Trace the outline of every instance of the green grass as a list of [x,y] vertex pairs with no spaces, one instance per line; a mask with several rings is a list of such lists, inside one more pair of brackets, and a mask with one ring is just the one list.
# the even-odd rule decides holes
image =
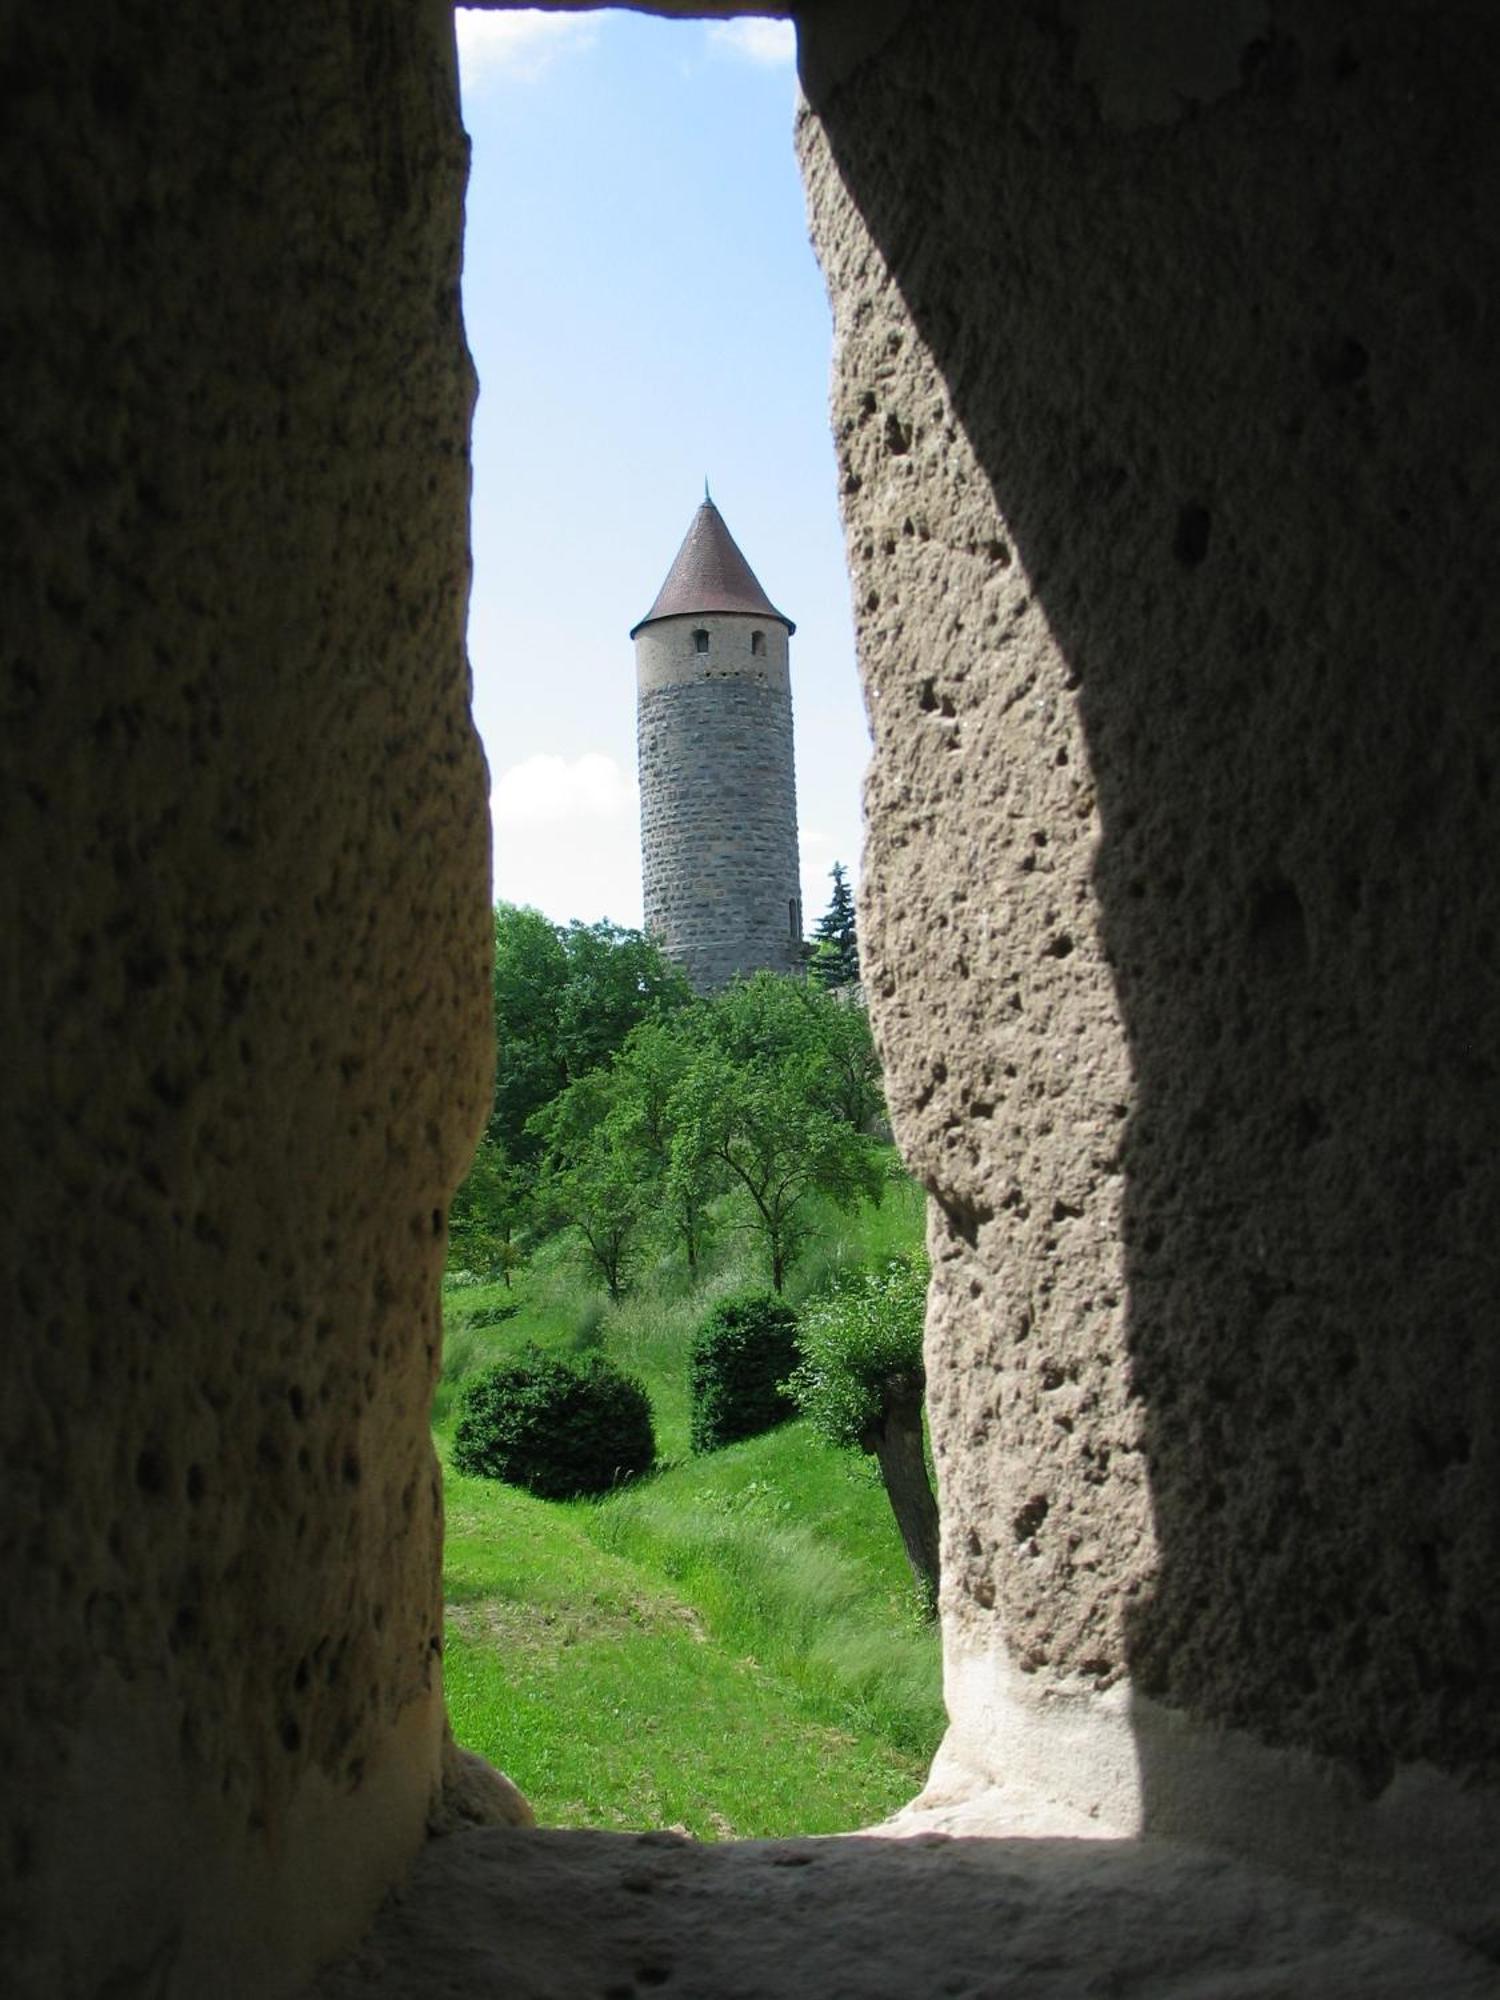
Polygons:
[[595,1542],[669,1582],[696,1611],[715,1638],[772,1669],[830,1720],[869,1730],[918,1759],[931,1757],[943,1724],[936,1630],[923,1619],[890,1509],[872,1461],[824,1445],[800,1422],[677,1466],[595,1504],[588,1528]]
[[448,1473],[446,1686],[457,1738],[507,1771],[529,1797],[542,1824],[646,1829],[679,1825],[703,1839],[844,1830],[869,1823],[897,1807],[920,1784],[922,1760],[869,1729],[830,1720],[827,1710],[763,1661],[721,1644],[692,1606],[635,1562],[601,1549],[588,1533],[587,1508],[541,1503],[516,1490]]
[[[726,1227],[695,1282],[669,1259],[619,1304],[608,1304],[563,1238],[542,1245],[509,1293],[502,1285],[464,1287],[447,1293],[444,1368],[434,1412],[443,1455],[461,1378],[531,1341],[570,1354],[596,1347],[641,1377],[652,1399],[663,1466],[656,1476],[594,1502],[546,1503],[494,1483],[448,1474],[446,1683],[457,1737],[509,1771],[547,1825],[684,1826],[701,1837],[841,1830],[878,1820],[917,1789],[943,1726],[936,1630],[921,1620],[894,1522],[872,1461],[822,1445],[802,1423],[694,1460],[688,1453],[687,1353],[696,1328],[715,1297],[765,1281],[753,1244]],[[819,1213],[813,1246],[795,1270],[788,1294],[796,1304],[842,1269],[880,1261],[920,1241],[924,1203],[914,1186],[897,1180],[879,1209]],[[515,1315],[487,1325],[475,1321],[514,1304]]]

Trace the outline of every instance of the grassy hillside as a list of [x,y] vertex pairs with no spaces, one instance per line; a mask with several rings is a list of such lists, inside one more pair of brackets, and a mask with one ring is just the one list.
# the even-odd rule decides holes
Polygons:
[[[695,1284],[669,1264],[613,1308],[586,1279],[565,1242],[547,1244],[508,1296],[502,1286],[454,1288],[446,1299],[448,1334],[435,1420],[444,1455],[460,1378],[532,1341],[568,1353],[597,1348],[640,1376],[651,1394],[663,1464],[656,1477],[595,1502],[547,1503],[487,1481],[447,1474],[447,1686],[458,1738],[502,1764],[531,1797],[544,1824],[685,1827],[702,1837],[838,1830],[881,1818],[917,1788],[942,1727],[937,1636],[920,1618],[891,1515],[872,1463],[821,1445],[801,1423],[696,1460],[688,1456],[687,1346],[713,1299],[762,1280],[750,1244],[726,1231]],[[878,1260],[921,1240],[922,1198],[903,1178],[877,1210],[825,1215],[790,1292],[795,1302],[839,1270]]]

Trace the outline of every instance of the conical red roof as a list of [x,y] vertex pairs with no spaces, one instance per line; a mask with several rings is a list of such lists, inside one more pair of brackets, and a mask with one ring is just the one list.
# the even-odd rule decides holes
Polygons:
[[668,616],[718,612],[729,612],[776,619],[792,634],[796,626],[770,602],[711,499],[706,498],[696,511],[687,535],[649,612],[629,632],[632,640],[645,625]]

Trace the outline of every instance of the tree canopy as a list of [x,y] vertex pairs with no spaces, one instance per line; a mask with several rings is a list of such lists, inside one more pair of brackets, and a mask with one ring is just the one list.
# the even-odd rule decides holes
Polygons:
[[526,1135],[537,1152],[539,1209],[550,1221],[575,1225],[613,1296],[626,1284],[631,1260],[649,1239],[675,1238],[693,1270],[716,1220],[737,1220],[761,1240],[772,1285],[779,1292],[806,1239],[812,1198],[820,1195],[843,1207],[880,1199],[884,1178],[878,1149],[861,1127],[880,1094],[865,1016],[796,979],[763,972],[723,992],[637,1024],[612,1059],[571,1082],[530,1119]]
[[472,1268],[509,1272],[527,1235],[574,1227],[612,1297],[626,1289],[634,1262],[675,1242],[694,1271],[716,1227],[746,1227],[761,1241],[771,1283],[779,1291],[806,1241],[815,1196],[845,1207],[880,1198],[884,1172],[872,1139],[883,1111],[879,1066],[863,1008],[802,978],[760,972],[709,998],[698,998],[650,937],[610,924],[557,926],[536,911],[502,903],[495,911],[496,1099],[487,1132],[450,1218],[451,1255]]
[[693,993],[683,974],[666,960],[656,942],[642,933],[608,923],[555,925],[538,911],[502,903],[495,910],[494,996],[497,1048],[496,1089],[488,1135],[515,1161],[531,1165],[538,1158],[542,1141],[527,1129],[532,1117],[575,1080],[609,1060],[638,1023],[689,1004]]
[[691,1058],[674,1100],[673,1165],[679,1173],[698,1173],[711,1163],[748,1202],[750,1225],[762,1239],[774,1289],[781,1291],[787,1271],[804,1243],[809,1198],[820,1193],[844,1207],[881,1198],[882,1170],[872,1142],[848,1119],[841,1095],[842,1072],[833,1052],[834,1035],[843,1029],[833,1016],[846,1011],[799,981],[761,972],[701,1005],[684,1024],[692,1043]]
[[627,1148],[621,1145],[611,1073],[602,1066],[573,1081],[533,1118],[530,1129],[544,1147],[536,1193],[537,1211],[555,1226],[569,1224],[578,1230],[612,1300],[622,1296],[648,1202],[648,1190],[634,1170]]

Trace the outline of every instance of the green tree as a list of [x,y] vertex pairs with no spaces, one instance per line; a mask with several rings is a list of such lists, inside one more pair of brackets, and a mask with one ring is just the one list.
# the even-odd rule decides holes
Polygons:
[[883,1179],[875,1148],[837,1110],[837,1077],[821,1028],[819,1008],[810,1005],[801,982],[763,973],[735,985],[693,1013],[691,1058],[671,1102],[673,1171],[692,1177],[714,1166],[746,1197],[751,1225],[763,1241],[774,1289],[778,1292],[806,1239],[810,1198],[821,1194],[846,1209],[863,1199],[879,1201]]
[[833,888],[828,909],[815,926],[809,964],[810,977],[825,990],[858,984],[860,977],[854,898],[842,863],[836,861],[831,872]]
[[555,926],[538,911],[501,903],[495,909],[494,995],[497,1049],[496,1092],[487,1136],[504,1147],[507,1157],[523,1166],[537,1162],[542,1142],[529,1128],[532,1117],[570,1083],[608,1061],[639,1022],[687,1004],[693,996],[687,981],[645,934],[608,923]]
[[554,1226],[575,1226],[613,1301],[622,1298],[648,1210],[649,1192],[619,1141],[618,1128],[611,1122],[612,1084],[609,1072],[599,1068],[568,1085],[531,1120],[530,1132],[543,1148],[534,1197],[539,1210]]
[[502,1148],[507,1158],[528,1165],[536,1160],[541,1143],[526,1132],[529,1121],[568,1081],[558,1051],[557,1014],[561,992],[567,980],[567,960],[559,930],[537,910],[501,903],[495,908],[493,986],[497,1052],[495,1097],[486,1137]]
[[886,1117],[879,1059],[873,1043],[867,1012],[852,995],[826,992],[803,980],[763,972],[705,1003],[719,1042],[740,1063],[804,1057],[803,1074],[818,1103],[861,1131]]
[[607,922],[586,925],[574,922],[560,932],[568,972],[557,1007],[557,1047],[569,1081],[610,1060],[637,1024],[687,1005],[695,997],[685,975],[665,958],[658,944],[646,934]]
[[675,1102],[692,1062],[693,1044],[687,1029],[692,1015],[685,1012],[647,1021],[633,1029],[611,1070],[612,1100],[610,1123],[615,1143],[632,1162],[641,1181],[653,1184],[672,1234],[681,1245],[690,1271],[695,1273],[712,1232],[711,1202],[724,1186],[724,1170],[716,1159],[673,1148],[677,1117]]
[[851,991],[840,995],[812,996],[830,1066],[832,1102],[838,1111],[855,1129],[868,1132],[879,1126],[889,1133],[880,1060],[873,1041],[868,1014],[863,1004]]
[[486,1136],[482,1138],[467,1177],[454,1197],[448,1217],[448,1268],[464,1268],[485,1276],[498,1270],[508,1288],[521,1255],[517,1239],[531,1216],[532,1174],[507,1159],[502,1145]]
[[935,1612],[939,1579],[939,1516],[926,1464],[922,1419],[925,1380],[922,1345],[928,1272],[924,1259],[913,1257],[844,1280],[804,1312],[799,1335],[803,1358],[787,1385],[797,1404],[819,1434],[835,1445],[860,1449],[875,1456],[909,1562],[929,1615]]

